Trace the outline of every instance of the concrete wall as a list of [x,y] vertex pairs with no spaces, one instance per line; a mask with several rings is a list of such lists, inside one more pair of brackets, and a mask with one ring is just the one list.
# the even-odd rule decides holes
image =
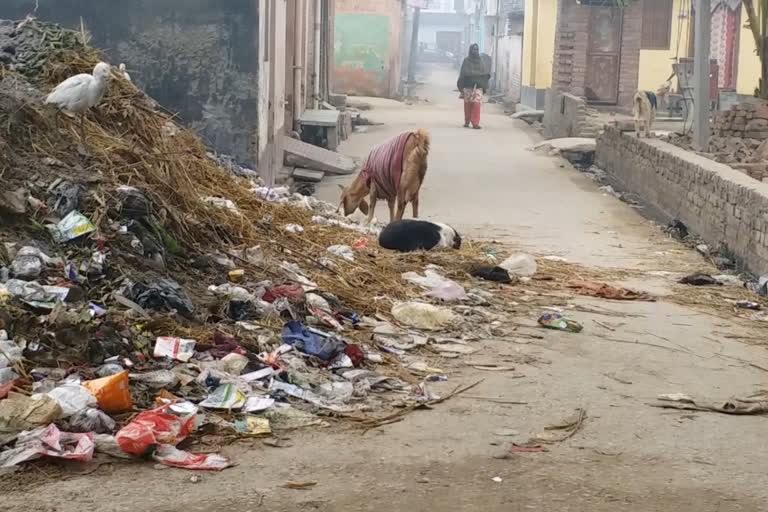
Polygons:
[[619,187],[638,195],[669,219],[679,219],[688,226],[690,231],[700,236],[712,247],[726,246],[748,269],[759,275],[768,271],[768,184],[762,183],[729,167],[656,139],[639,139],[632,134],[623,134],[614,127],[607,126],[597,145],[597,165],[604,169],[617,183]]
[[576,137],[594,136],[595,134],[589,130],[586,100],[567,93],[559,93],[551,89],[546,92],[545,111],[543,120],[544,130],[543,135],[547,138]]
[[757,57],[754,37],[750,29],[745,26],[748,20],[746,9],[742,7],[742,12],[741,16],[742,26],[740,33],[739,46],[737,84],[737,93],[748,95],[753,95],[755,90],[758,86],[761,73],[761,64],[758,55]]
[[[252,0],[230,0],[223,2],[212,0],[40,0],[37,15],[40,19],[57,22],[69,28],[79,28],[81,16],[86,27],[93,35],[92,45],[105,49],[105,58],[116,65],[124,61],[134,82],[168,109],[178,113],[181,122],[198,132],[206,142],[219,151],[232,154],[240,160],[249,160],[249,151],[257,121],[258,42],[256,32],[259,25],[257,3]],[[0,5],[0,18],[23,19],[35,6],[35,0],[1,0]]]
[[558,1],[548,0],[525,0],[525,15],[523,32],[524,36],[523,45],[523,68],[522,81],[523,85],[543,89],[550,88],[552,80],[552,66],[554,51]]
[[333,91],[341,93],[387,97],[394,96],[399,88],[401,76],[401,53],[402,9],[400,0],[337,0],[334,24],[334,61],[332,79]]
[[522,51],[523,39],[521,34],[514,34],[499,39],[498,46],[497,66],[495,79],[496,89],[497,90],[513,101],[519,102],[521,97],[522,57]]

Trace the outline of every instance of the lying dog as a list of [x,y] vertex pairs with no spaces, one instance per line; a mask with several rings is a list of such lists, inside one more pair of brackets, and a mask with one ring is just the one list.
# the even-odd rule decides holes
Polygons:
[[661,85],[658,89],[656,93],[645,91],[636,91],[633,102],[633,112],[636,135],[641,138],[643,131],[646,137],[650,137],[651,128],[654,122],[658,108],[663,105],[670,91],[671,83],[668,81]]
[[457,249],[461,247],[462,239],[456,230],[446,224],[428,221],[407,219],[394,221],[386,226],[379,235],[379,243],[382,248],[404,252],[423,250],[429,250],[437,248],[450,248]]
[[[430,147],[430,137],[425,130],[420,129],[415,132],[405,132],[373,148],[366,158],[359,174],[349,186],[342,188],[339,209],[343,206],[345,216],[352,215],[358,208],[366,215],[368,224],[373,218],[377,199],[381,198],[387,201],[390,212],[390,222],[402,219],[407,203],[412,204],[414,218],[418,217],[419,192],[427,170],[427,160]],[[366,194],[369,198],[370,207],[365,199]]]

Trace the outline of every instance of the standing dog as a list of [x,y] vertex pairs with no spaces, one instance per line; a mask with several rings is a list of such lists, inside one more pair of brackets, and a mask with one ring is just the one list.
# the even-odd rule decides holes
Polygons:
[[637,91],[634,97],[633,104],[633,112],[636,135],[641,138],[643,131],[646,137],[650,137],[651,128],[655,120],[658,107],[664,104],[671,88],[671,83],[668,81],[661,85],[658,89],[656,93],[645,91]]
[[[349,186],[342,188],[339,210],[343,206],[345,216],[351,215],[359,208],[367,217],[367,223],[371,222],[373,218],[377,199],[381,198],[387,201],[390,212],[390,222],[402,219],[407,203],[411,202],[414,218],[418,218],[419,192],[427,170],[427,160],[430,148],[430,136],[425,130],[420,129],[415,132],[405,132],[373,148],[366,158],[359,174]],[[365,199],[366,194],[369,198],[370,207]]]

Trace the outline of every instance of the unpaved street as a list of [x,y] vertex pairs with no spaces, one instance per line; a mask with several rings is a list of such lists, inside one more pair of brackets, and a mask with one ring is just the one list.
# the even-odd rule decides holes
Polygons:
[[[502,340],[490,339],[473,344],[478,352],[458,359],[431,361],[445,370],[450,380],[430,385],[439,395],[484,378],[477,387],[430,410],[415,411],[400,422],[367,432],[339,427],[291,432],[292,448],[264,447],[260,442],[235,444],[222,449],[239,465],[217,474],[203,474],[200,483],[190,483],[191,472],[140,465],[109,464],[88,475],[46,481],[32,488],[6,489],[1,508],[8,511],[278,511],[582,511],[760,511],[768,498],[768,447],[764,442],[767,418],[651,408],[659,393],[680,393],[711,399],[751,395],[767,385],[768,354],[758,343],[766,330],[752,330],[749,321],[690,309],[663,298],[676,287],[674,276],[657,272],[714,271],[698,254],[669,239],[628,205],[600,192],[596,185],[559,158],[536,154],[527,149],[541,138],[533,129],[504,115],[497,105],[484,105],[483,131],[462,129],[461,105],[452,91],[453,71],[434,69],[418,95],[430,101],[407,105],[377,99],[367,117],[381,123],[347,141],[341,151],[362,157],[371,145],[406,128],[427,127],[434,140],[420,207],[425,217],[450,223],[472,238],[497,241],[538,255],[554,254],[600,270],[607,282],[624,284],[662,297],[657,302],[614,302],[589,298],[553,297],[552,306],[567,307],[585,328],[578,334],[542,331],[529,314],[513,319],[523,334]],[[548,446],[549,452],[503,454],[510,442],[522,442],[573,413],[579,407],[588,413],[581,428],[569,439]],[[337,202],[338,184],[328,180],[318,192],[319,198]],[[286,481],[315,481],[317,485],[304,491],[281,488]],[[472,367],[490,363],[516,367],[512,372],[481,371]],[[379,203],[378,218],[387,216],[386,204]],[[510,301],[524,301],[526,296],[510,295]],[[634,277],[623,281],[623,270]]]

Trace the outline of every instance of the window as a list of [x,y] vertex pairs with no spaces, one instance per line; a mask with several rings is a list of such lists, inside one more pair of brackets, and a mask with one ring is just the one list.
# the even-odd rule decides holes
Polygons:
[[672,22],[673,0],[643,0],[641,44],[641,49],[662,50],[666,50],[670,49],[671,28]]

